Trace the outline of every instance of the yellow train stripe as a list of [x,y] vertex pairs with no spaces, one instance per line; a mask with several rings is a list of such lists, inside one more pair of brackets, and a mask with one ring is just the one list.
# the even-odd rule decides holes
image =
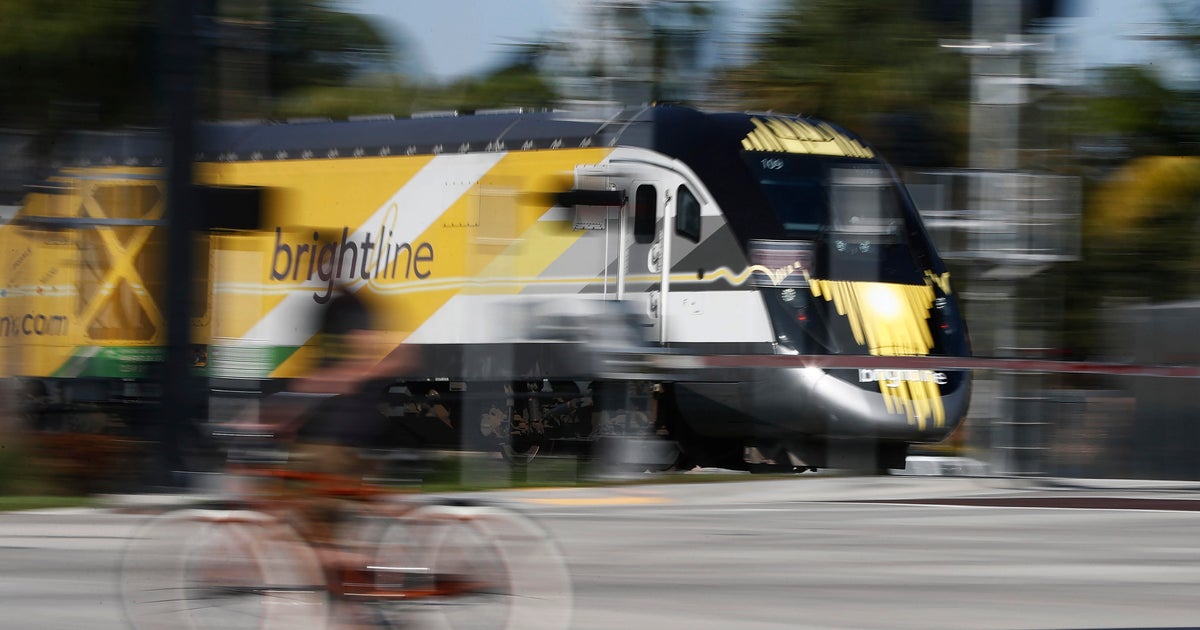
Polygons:
[[874,151],[825,122],[814,124],[806,121],[780,117],[753,117],[750,121],[754,127],[742,140],[742,147],[750,151],[782,152],[803,154],[874,158]]
[[[810,290],[814,296],[833,303],[837,313],[847,318],[855,341],[874,356],[927,356],[934,345],[928,322],[934,298],[933,282],[940,280],[930,274],[925,285],[902,285],[883,283],[810,279]],[[939,428],[945,425],[945,413],[938,384],[924,380],[882,379],[877,380],[887,409],[891,413],[905,415],[910,423],[924,429],[930,420]]]

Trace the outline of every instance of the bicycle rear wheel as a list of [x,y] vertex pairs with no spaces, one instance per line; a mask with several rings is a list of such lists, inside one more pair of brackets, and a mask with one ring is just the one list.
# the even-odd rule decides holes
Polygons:
[[137,630],[165,628],[224,629],[252,628],[258,630],[326,628],[328,616],[327,592],[319,562],[309,547],[287,525],[265,514],[245,511],[185,510],[153,519],[133,542],[122,560],[122,587],[127,616]]
[[572,601],[570,577],[563,557],[552,537],[533,521],[515,512],[494,507],[431,505],[418,508],[401,518],[384,540],[406,540],[407,584],[408,600],[386,605],[384,617],[395,627],[464,630],[469,628],[550,630],[569,627]]
[[511,589],[509,595],[510,614],[508,628],[526,628],[536,630],[557,630],[569,628],[573,610],[573,595],[571,575],[564,554],[553,536],[533,519],[513,510],[493,506],[473,507],[472,521],[493,543],[499,550],[507,568]]

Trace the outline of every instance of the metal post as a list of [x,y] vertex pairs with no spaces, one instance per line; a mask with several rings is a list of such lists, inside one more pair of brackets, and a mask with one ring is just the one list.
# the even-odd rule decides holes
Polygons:
[[1019,113],[1024,86],[1017,81],[1021,74],[1021,57],[1018,49],[1009,48],[1010,39],[1020,33],[1021,15],[1021,4],[1005,0],[974,0],[972,12],[972,27],[974,41],[987,46],[989,52],[971,55],[972,85],[970,143],[970,167],[978,169],[1011,170],[1018,167],[1019,131]]
[[181,486],[178,474],[182,467],[182,438],[196,399],[192,372],[193,362],[190,333],[192,274],[194,208],[192,190],[192,164],[194,152],[194,126],[196,102],[196,65],[197,53],[195,31],[197,0],[168,0],[163,45],[163,85],[165,89],[170,140],[167,187],[167,279],[165,295],[166,307],[166,346],[162,372],[159,429],[162,468],[160,482],[169,487]]

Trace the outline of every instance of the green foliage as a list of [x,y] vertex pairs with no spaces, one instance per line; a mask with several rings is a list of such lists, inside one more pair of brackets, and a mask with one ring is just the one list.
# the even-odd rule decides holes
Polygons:
[[1148,68],[1132,66],[1122,66],[1102,70],[1100,83],[1094,94],[1085,99],[1078,125],[1082,133],[1093,135],[1108,135],[1117,137],[1127,144],[1134,155],[1174,155],[1182,153],[1195,153],[1197,105],[1194,94],[1170,89]]
[[1200,157],[1157,157],[1136,158],[1116,172],[1092,195],[1087,214],[1085,260],[1095,275],[1106,278],[1104,295],[1113,297],[1161,302],[1194,297],[1200,286],[1200,176]]
[[[47,129],[155,124],[161,121],[160,76],[164,71],[161,21],[164,3],[153,0],[91,0],[87,2],[0,0],[0,91],[6,96],[0,103],[0,125]],[[342,12],[334,0],[273,0],[267,5],[217,3],[230,11],[225,15],[198,18],[197,51],[202,69],[197,79],[203,103],[220,102],[223,76],[212,67],[229,49],[240,52],[239,63],[259,68],[253,76],[266,76],[266,84],[252,87],[262,92],[263,102],[315,87],[343,86],[365,73],[392,69],[392,45],[377,27],[361,16]],[[271,7],[271,15],[260,15],[262,5]],[[221,112],[203,111],[208,117]]]
[[[27,436],[21,432],[5,428],[0,431],[0,498],[45,494],[54,494],[55,487],[30,455]],[[1,504],[0,509],[4,509]]]
[[12,511],[65,508],[93,507],[98,503],[94,498],[88,497],[58,496],[48,496],[30,495],[28,496],[0,496],[0,511]]
[[347,86],[315,87],[293,91],[289,96],[280,100],[271,115],[281,118],[319,116],[338,119],[356,115],[391,114],[401,118],[414,112],[450,110],[465,112],[488,108],[511,107],[546,108],[552,106],[557,96],[532,66],[513,65],[481,78],[467,78],[444,85],[421,84],[395,75],[381,75],[365,77]]
[[75,2],[68,0],[47,0],[36,2],[24,0],[0,0],[0,13],[4,18],[0,23],[0,55],[54,55],[78,48],[82,42],[94,40],[97,34],[125,32],[145,14],[150,5],[140,0],[104,0],[89,2]]
[[1064,335],[1069,346],[1088,350],[1107,347],[1104,335],[1110,332],[1103,318],[1113,304],[1148,304],[1193,299],[1200,294],[1200,180],[1200,158],[1176,156],[1151,156],[1131,159],[1091,187],[1085,207],[1082,259],[1064,269],[1065,312]]
[[377,80],[364,81],[348,86],[331,86],[313,87],[294,90],[285,97],[278,99],[270,114],[277,118],[310,117],[325,117],[341,119],[356,115],[379,114],[407,115],[413,111],[412,104],[413,87],[403,80],[398,79],[393,81]]
[[451,84],[440,90],[435,90],[426,97],[447,105],[457,103],[453,108],[467,110],[502,107],[549,107],[556,99],[555,93],[537,73],[534,68],[525,66],[512,66],[500,70],[493,74],[477,79],[465,79]]
[[967,70],[966,59],[939,47],[939,38],[958,36],[952,24],[923,20],[913,0],[880,3],[869,0],[787,0],[767,21],[765,31],[753,52],[753,63],[730,76],[732,85],[750,107],[808,114],[828,118],[875,138],[887,134],[887,114],[905,113],[938,123],[936,134],[965,147]]
[[138,123],[146,122],[152,91],[154,4],[148,0],[96,0],[92,2],[0,0],[0,92],[6,96],[0,103],[0,120],[5,126],[53,127],[95,125],[123,119]]
[[293,0],[286,2],[277,0],[271,5],[268,73],[272,95],[285,95],[294,90],[318,86],[336,86],[345,84],[358,73],[366,69],[378,70],[390,66],[390,44],[379,29],[364,17],[336,10],[337,3],[327,0]]
[[276,46],[272,47],[270,73],[275,104],[268,113],[275,116],[327,116],[335,118],[364,114],[392,114],[401,116],[424,110],[470,110],[499,107],[549,107],[556,97],[534,65],[535,51],[518,50],[514,62],[482,77],[461,79],[447,85],[423,84],[395,73],[390,42],[371,24],[359,16],[331,11],[335,4],[327,1],[297,2],[283,7],[272,18],[276,31]]

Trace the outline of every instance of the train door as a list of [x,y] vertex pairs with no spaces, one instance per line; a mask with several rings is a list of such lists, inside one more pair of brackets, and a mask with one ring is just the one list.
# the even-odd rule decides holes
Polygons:
[[575,208],[574,229],[592,231],[589,258],[600,263],[594,287],[599,287],[599,297],[605,301],[620,302],[636,317],[643,340],[657,343],[661,338],[658,289],[661,273],[663,197],[660,183],[632,169],[618,168],[608,163],[576,168],[575,187],[561,203]]
[[663,217],[666,210],[662,182],[644,177],[631,177],[627,184],[628,198],[622,210],[619,232],[620,249],[617,299],[627,302],[643,327],[643,338],[653,343],[661,343],[664,339],[661,313],[663,264]]
[[701,241],[701,215],[703,204],[700,187],[683,174],[668,165],[640,157],[625,156],[606,164],[581,167],[576,171],[576,186],[571,199],[576,209],[575,228],[602,231],[602,251],[595,252],[605,261],[601,279],[604,299],[625,302],[641,323],[644,340],[664,345],[672,339],[671,327],[696,327],[687,314],[697,309],[694,299],[672,295],[671,272]]
[[681,325],[689,325],[686,316],[693,304],[672,287],[672,274],[700,240],[701,201],[687,177],[675,170],[658,164],[642,163],[637,165],[636,174],[628,182],[629,199],[624,208],[623,234],[627,244],[622,249],[625,274],[618,280],[623,283],[622,297],[645,315],[648,340],[665,346],[676,337]]

